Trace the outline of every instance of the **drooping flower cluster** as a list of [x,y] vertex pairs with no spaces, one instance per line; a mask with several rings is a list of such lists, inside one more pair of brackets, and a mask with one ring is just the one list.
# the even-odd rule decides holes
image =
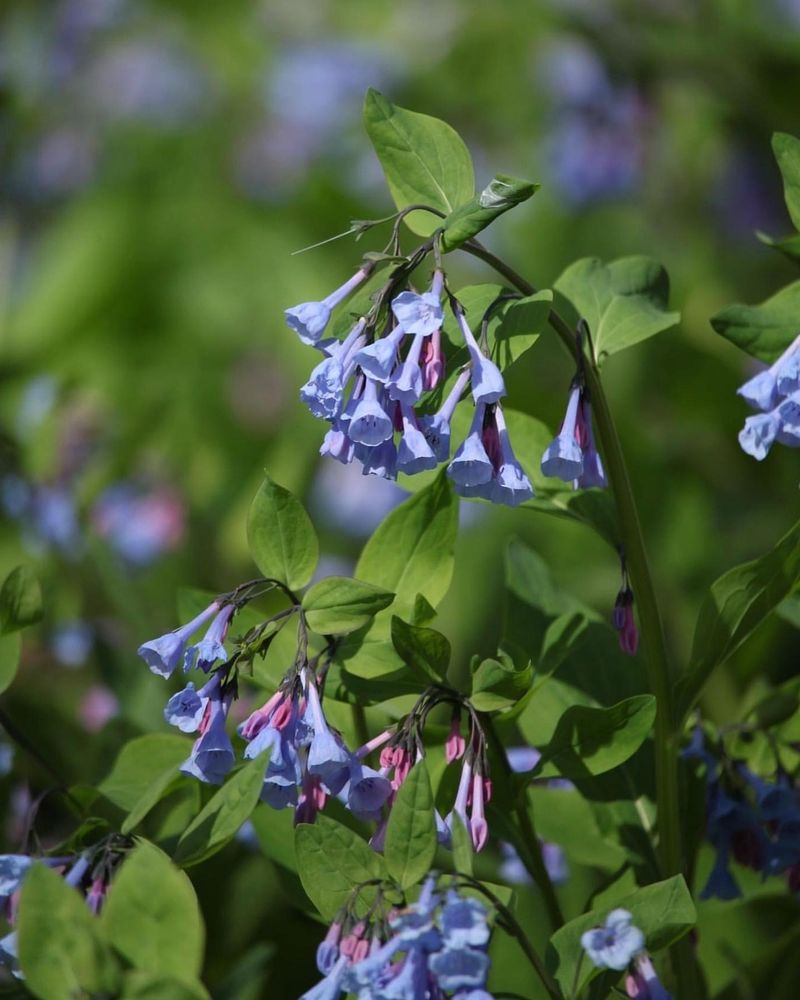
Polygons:
[[587,489],[593,487],[606,487],[607,483],[601,459],[596,447],[592,427],[591,402],[580,372],[572,382],[566,413],[560,431],[545,451],[541,463],[542,472],[547,476],[559,478],[573,485],[574,489]]
[[[365,264],[355,276],[321,302],[308,303],[286,310],[286,321],[303,342],[320,350],[326,356],[314,369],[299,394],[313,415],[330,423],[320,452],[348,465],[356,458],[362,465],[364,473],[394,479],[399,473],[414,475],[448,462],[448,473],[459,494],[516,506],[533,496],[533,490],[512,449],[500,401],[507,393],[501,372],[482,349],[469,326],[463,307],[452,295],[449,300],[469,357],[469,366],[459,374],[443,403],[435,412],[423,413],[428,401],[424,397],[441,383],[445,374],[445,357],[442,344],[444,273],[436,268],[430,290],[420,294],[407,288],[392,298],[384,335],[376,335],[380,307],[357,320],[344,340],[322,339],[333,308],[365,280],[372,268]],[[451,457],[451,420],[462,395],[470,384],[475,411],[470,432]],[[394,288],[390,279],[386,294]]]
[[705,764],[706,800],[706,834],[716,853],[715,861],[700,898],[735,899],[743,894],[730,868],[732,860],[761,873],[763,878],[783,874],[791,886],[796,885],[800,874],[800,794],[789,776],[780,770],[773,781],[765,781],[742,764],[716,758],[706,747],[702,729],[698,725],[693,732],[691,740],[682,753],[683,758],[699,760]]
[[417,901],[404,909],[391,911],[386,919],[375,917],[375,906],[366,919],[358,919],[347,907],[335,919],[317,952],[317,966],[324,978],[302,996],[300,1000],[335,1000],[343,993],[354,993],[362,1000],[423,1000],[427,997],[452,997],[461,1000],[492,1000],[485,988],[490,962],[486,952],[490,937],[489,910],[482,902],[451,887],[443,894],[436,889],[436,878],[430,875],[423,886]]
[[745,426],[739,434],[739,443],[745,452],[760,461],[764,459],[775,441],[793,448],[800,447],[800,334],[773,364],[744,383],[737,391],[750,406],[760,412],[745,419]]
[[592,928],[581,935],[581,944],[590,959],[597,968],[619,971],[628,970],[625,982],[627,996],[639,1000],[671,1000],[671,996],[660,981],[649,955],[644,949],[645,939],[644,934],[633,922],[633,916],[629,911],[619,908],[609,912],[602,926]]

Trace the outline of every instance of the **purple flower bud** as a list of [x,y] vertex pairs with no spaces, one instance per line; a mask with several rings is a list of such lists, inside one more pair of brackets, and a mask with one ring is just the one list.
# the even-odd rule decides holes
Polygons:
[[579,479],[583,471],[583,455],[576,434],[576,428],[581,392],[581,387],[577,384],[572,385],[566,414],[559,434],[546,449],[541,462],[542,472],[547,476],[560,478],[568,483]]
[[138,655],[142,657],[153,672],[168,678],[183,658],[186,644],[188,640],[197,629],[209,618],[219,610],[219,603],[215,601],[190,622],[178,629],[141,645],[138,650]]
[[672,1000],[672,995],[668,992],[660,981],[651,960],[645,952],[635,958],[635,967],[633,973],[626,978],[626,991],[629,997],[639,1000]]
[[202,640],[193,646],[188,647],[184,655],[183,672],[187,672],[194,667],[207,673],[216,660],[227,661],[228,655],[223,644],[235,609],[231,603],[221,609],[212,622]]

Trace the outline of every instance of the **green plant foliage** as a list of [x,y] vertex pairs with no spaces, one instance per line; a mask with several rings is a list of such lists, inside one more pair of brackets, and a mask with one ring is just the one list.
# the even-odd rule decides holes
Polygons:
[[265,577],[274,578],[292,589],[302,588],[310,581],[318,561],[319,548],[316,533],[304,508],[291,493],[266,476],[250,507],[247,524],[247,534],[253,560]]
[[304,594],[302,604],[309,627],[320,634],[347,634],[365,625],[379,612],[392,603],[394,595],[370,584],[344,577],[328,577],[315,584]]
[[384,855],[388,874],[405,891],[423,879],[430,870],[436,850],[437,841],[433,807],[433,796],[427,769],[423,761],[413,767],[398,793],[392,808],[386,832]]

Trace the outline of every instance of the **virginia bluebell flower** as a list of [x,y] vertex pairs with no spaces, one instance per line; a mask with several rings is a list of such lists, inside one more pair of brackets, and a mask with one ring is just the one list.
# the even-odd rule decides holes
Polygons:
[[390,399],[412,406],[419,400],[423,390],[423,384],[422,373],[419,362],[424,339],[424,334],[416,334],[413,338],[405,359],[394,371],[386,383]]
[[750,405],[762,412],[747,418],[739,437],[739,444],[745,452],[760,461],[766,457],[772,445],[776,441],[789,447],[800,447],[800,336],[798,336],[775,363],[746,382],[737,391]]
[[576,439],[581,449],[582,455],[582,470],[580,474],[573,482],[575,489],[586,489],[594,487],[606,488],[607,482],[602,462],[596,447],[592,426],[591,405],[585,390],[581,395],[575,431]]
[[226,732],[225,724],[231,701],[231,695],[222,696],[217,689],[209,699],[200,727],[200,736],[193,745],[189,758],[180,767],[181,772],[210,784],[222,784],[225,778],[235,765],[235,755],[231,741]]
[[494,403],[507,394],[502,375],[496,365],[483,354],[467,322],[465,313],[460,303],[454,303],[453,308],[455,316],[471,358],[472,395],[476,405]]
[[228,656],[224,643],[235,608],[232,604],[227,604],[220,609],[211,623],[204,637],[197,643],[187,648],[184,657],[183,670],[187,672],[194,667],[207,673],[216,660],[226,661]]
[[469,368],[460,374],[447,397],[437,412],[428,416],[423,416],[420,420],[420,427],[432,449],[438,462],[447,462],[450,456],[450,448],[451,432],[450,425],[453,414],[471,377]]
[[476,408],[469,433],[457,450],[447,469],[449,475],[457,487],[471,487],[491,482],[495,470],[484,446],[483,439],[484,418],[486,407],[481,403]]
[[367,321],[362,318],[354,326],[343,342],[334,341],[328,348],[328,356],[313,369],[309,379],[300,391],[301,400],[307,405],[313,416],[327,420],[335,420],[341,411],[345,387],[356,367],[355,357],[364,343],[363,331]]
[[355,446],[344,430],[335,425],[327,431],[320,449],[320,455],[327,455],[346,465],[352,462]]
[[445,357],[442,348],[442,337],[441,330],[436,330],[424,343],[420,361],[423,379],[423,391],[430,391],[435,389],[444,376],[445,368]]
[[644,948],[645,941],[643,933],[633,923],[632,914],[624,909],[614,909],[607,917],[603,926],[590,929],[581,936],[581,944],[595,966],[620,971],[624,970],[638,953]]
[[349,422],[347,430],[348,435],[354,442],[370,447],[374,447],[392,437],[394,428],[392,419],[386,411],[379,397],[378,385],[372,379],[367,379],[363,394],[356,407]]
[[295,331],[302,342],[310,346],[316,345],[327,326],[333,309],[338,305],[367,278],[373,269],[372,265],[366,264],[357,271],[355,275],[320,302],[307,302],[285,310],[285,317],[288,326]]
[[189,639],[199,627],[220,609],[219,602],[213,602],[190,622],[176,630],[141,645],[138,650],[138,655],[143,658],[153,672],[168,678],[183,659],[186,646]]
[[758,373],[738,388],[737,392],[752,408],[763,411],[773,410],[781,399],[800,389],[800,334],[772,365]]
[[633,970],[627,978],[625,983],[627,995],[635,1000],[672,1000],[672,995],[668,992],[659,979],[648,953],[643,953],[636,957]]
[[406,332],[402,325],[397,325],[389,334],[360,349],[355,355],[353,360],[361,369],[367,377],[381,383],[387,383],[395,368],[399,349]]
[[444,317],[441,302],[441,297],[444,281],[443,273],[437,269],[434,274],[430,291],[420,294],[410,291],[402,292],[392,300],[391,308],[397,321],[407,333],[416,336],[426,337],[441,329]]
[[20,886],[24,877],[31,866],[34,859],[26,855],[0,855],[0,900],[11,896]]
[[420,472],[437,468],[437,458],[431,446],[423,433],[417,425],[416,417],[412,409],[404,403],[401,407],[403,426],[403,434],[398,448],[396,470],[407,475],[413,475]]
[[350,769],[352,754],[345,746],[340,736],[331,730],[324,715],[315,679],[307,674],[305,692],[308,704],[308,717],[313,730],[313,737],[309,748],[307,765],[309,773],[317,775],[320,779],[333,794],[337,794],[350,779]]
[[534,494],[530,481],[515,456],[511,445],[506,423],[500,404],[494,406],[494,418],[499,438],[500,462],[493,481],[492,500],[512,506],[516,506],[532,498]]
[[362,462],[362,474],[367,475],[374,475],[391,480],[397,479],[397,467],[398,449],[391,437],[378,445],[371,448],[358,445],[355,449],[355,456]]
[[214,674],[208,682],[199,691],[195,691],[195,685],[191,682],[187,683],[186,687],[172,696],[168,701],[164,709],[164,717],[167,722],[185,733],[191,733],[196,731],[200,725],[209,699],[219,686],[220,678],[218,674]]
[[583,472],[583,453],[577,438],[576,433],[581,393],[581,385],[577,382],[573,382],[570,392],[566,414],[559,433],[546,450],[541,461],[542,472],[547,476],[560,478],[568,483],[579,479]]
[[342,789],[342,796],[346,795],[348,808],[356,815],[369,816],[378,812],[388,799],[392,791],[392,785],[386,777],[373,769],[363,764],[356,757],[351,756],[349,767],[349,775],[347,783]]
[[613,625],[617,631],[620,648],[627,654],[632,656],[636,654],[638,647],[639,636],[634,614],[634,594],[626,583],[617,595],[612,616]]

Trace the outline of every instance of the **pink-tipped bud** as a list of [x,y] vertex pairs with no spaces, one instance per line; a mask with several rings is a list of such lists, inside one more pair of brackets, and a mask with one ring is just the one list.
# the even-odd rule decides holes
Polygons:
[[453,715],[450,732],[445,745],[446,753],[446,759],[448,764],[462,757],[466,748],[466,742],[460,731],[460,713],[457,709]]
[[206,732],[210,724],[212,708],[212,702],[210,698],[205,706],[202,718],[198,726],[197,732],[201,736]]
[[96,915],[100,912],[106,897],[107,887],[105,883],[102,879],[95,879],[92,883],[91,887],[86,897],[87,904],[92,913]]
[[352,960],[354,964],[362,961],[369,955],[370,943],[365,939],[361,939],[356,945],[353,951]]
[[473,777],[471,784],[472,798],[472,808],[470,818],[470,831],[475,851],[479,852],[486,844],[488,837],[488,827],[484,814],[484,780],[482,776],[476,773]]
[[493,792],[493,785],[491,779],[485,778],[483,780],[484,801],[488,803],[491,801]]
[[420,361],[422,372],[423,390],[428,391],[433,390],[442,380],[445,370],[445,359],[441,344],[441,330],[436,330],[425,342],[422,349]]
[[353,934],[349,934],[342,939],[339,949],[341,955],[351,959],[358,943],[358,939]]
[[287,726],[292,717],[292,712],[293,708],[292,701],[288,698],[284,698],[274,712],[271,719],[271,724],[275,729],[282,730]]
[[395,768],[394,777],[392,781],[392,786],[395,790],[399,789],[408,776],[412,766],[410,755],[403,749],[397,749],[395,757]]

